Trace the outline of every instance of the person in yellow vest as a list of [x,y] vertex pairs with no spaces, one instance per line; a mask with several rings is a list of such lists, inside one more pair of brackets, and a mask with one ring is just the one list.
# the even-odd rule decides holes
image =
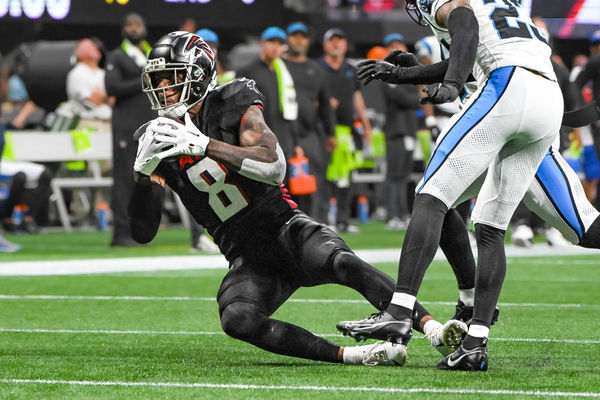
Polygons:
[[341,29],[333,28],[324,33],[323,41],[324,57],[318,61],[325,70],[330,94],[330,103],[334,111],[336,128],[335,127],[337,145],[332,154],[326,178],[333,183],[332,197],[337,198],[337,229],[342,232],[355,233],[359,231],[357,227],[349,223],[350,215],[350,199],[351,171],[355,168],[356,162],[354,155],[355,144],[352,136],[352,131],[355,119],[360,121],[363,132],[362,138],[365,143],[370,143],[371,135],[371,125],[366,113],[366,108],[363,96],[360,91],[360,85],[355,75],[355,68],[346,61],[346,53],[348,49],[348,42],[345,34]]

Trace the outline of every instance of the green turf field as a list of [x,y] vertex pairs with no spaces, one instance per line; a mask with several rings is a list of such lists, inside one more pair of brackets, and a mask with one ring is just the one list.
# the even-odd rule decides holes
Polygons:
[[[274,355],[222,335],[214,296],[226,269],[217,269],[29,277],[20,276],[2,277],[0,285],[0,398],[208,398],[245,399],[352,398],[363,399],[394,398],[495,399],[600,397],[600,255],[583,256],[511,258],[500,302],[501,315],[489,341],[490,369],[487,373],[446,372],[434,369],[441,356],[417,333],[409,345],[409,361],[405,367],[369,367],[328,364]],[[8,237],[24,246],[23,252],[1,257],[3,261],[182,254],[187,252],[187,232],[180,229],[161,232],[157,241],[150,247],[112,251],[106,245],[109,236],[99,232]],[[373,311],[355,292],[342,287],[330,285],[300,290],[274,316],[298,324],[345,346],[356,342],[336,334],[335,323],[340,320],[361,318]],[[419,298],[440,321],[451,317],[458,292],[450,269],[446,262],[435,262],[427,273]],[[402,234],[383,234],[376,224],[367,227],[368,235],[346,237],[353,248],[397,247]],[[376,265],[393,276],[397,273],[395,263]]]

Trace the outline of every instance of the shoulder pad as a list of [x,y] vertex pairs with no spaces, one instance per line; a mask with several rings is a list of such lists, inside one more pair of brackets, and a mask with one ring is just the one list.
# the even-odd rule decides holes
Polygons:
[[246,108],[253,104],[262,104],[264,97],[260,91],[257,88],[254,80],[243,78],[237,78],[213,90],[221,98],[223,102],[230,104],[234,104],[238,106],[246,106]]
[[135,132],[133,136],[134,140],[139,140],[139,138],[143,135],[146,130],[147,126],[152,122],[150,120],[139,127]]
[[248,91],[251,92],[258,96],[263,97],[262,93],[257,89],[255,81],[251,79],[243,78],[237,78],[217,88],[217,90],[221,90],[223,98],[225,99],[233,96],[240,92]]

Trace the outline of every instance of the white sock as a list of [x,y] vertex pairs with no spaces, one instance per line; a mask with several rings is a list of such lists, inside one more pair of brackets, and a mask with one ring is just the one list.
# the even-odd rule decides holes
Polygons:
[[391,300],[391,304],[392,304],[413,310],[414,308],[414,304],[416,300],[416,297],[408,294],[404,293],[395,292]]
[[474,305],[474,294],[475,288],[470,288],[472,289],[459,289],[459,299],[468,307],[473,307]]
[[471,324],[468,331],[468,335],[479,338],[487,338],[489,334],[489,328],[485,326],[481,325]]
[[355,365],[358,364],[362,364],[363,360],[363,355],[369,348],[373,346],[373,344],[368,345],[344,347],[343,354],[343,364],[351,364]]
[[436,335],[432,335],[432,331],[433,332],[437,329],[439,329],[442,325],[441,323],[435,320],[428,320],[423,327],[423,330],[425,335],[429,340],[432,346],[437,346],[442,343],[437,339]]

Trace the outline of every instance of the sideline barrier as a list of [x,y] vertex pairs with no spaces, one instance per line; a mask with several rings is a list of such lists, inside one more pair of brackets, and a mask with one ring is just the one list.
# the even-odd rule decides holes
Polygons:
[[[12,150],[16,161],[44,162],[66,162],[76,160],[87,161],[91,175],[86,177],[54,177],[51,182],[51,191],[56,200],[59,218],[65,231],[71,232],[72,228],[68,212],[61,189],[66,188],[101,187],[112,187],[114,178],[107,176],[102,176],[99,161],[106,160],[112,160],[112,132],[98,131],[89,134],[90,145],[80,152],[77,148],[71,132],[19,131],[11,133]],[[184,226],[189,228],[189,221],[187,213],[178,196],[174,195],[178,210]]]

